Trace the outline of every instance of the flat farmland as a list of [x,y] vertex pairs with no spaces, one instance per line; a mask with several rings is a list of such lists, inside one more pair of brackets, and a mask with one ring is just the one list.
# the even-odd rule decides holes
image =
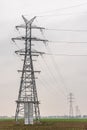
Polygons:
[[29,125],[25,125],[21,122],[20,124],[16,124],[14,120],[9,120],[9,119],[7,120],[0,120],[0,130],[87,130],[87,120],[85,119],[86,120],[82,119],[42,119],[40,124]]

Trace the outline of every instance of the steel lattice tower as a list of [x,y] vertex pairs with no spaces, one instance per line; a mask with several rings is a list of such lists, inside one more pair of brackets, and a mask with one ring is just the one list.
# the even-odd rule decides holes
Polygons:
[[24,117],[24,123],[27,124],[33,124],[33,120],[35,117],[36,121],[39,121],[40,117],[39,103],[38,98],[36,86],[35,73],[39,73],[41,71],[36,71],[34,70],[33,61],[33,56],[40,56],[38,55],[43,53],[44,52],[39,52],[35,50],[32,49],[32,41],[41,41],[46,42],[47,40],[42,39],[34,37],[32,37],[32,29],[38,29],[42,30],[46,28],[38,27],[35,25],[33,25],[33,21],[34,21],[36,17],[34,17],[30,20],[28,21],[23,15],[22,17],[23,19],[25,24],[24,24],[17,26],[16,25],[16,29],[20,29],[21,28],[25,29],[25,35],[20,37],[13,38],[11,39],[15,42],[17,40],[24,41],[25,47],[24,51],[23,49],[16,51],[15,52],[20,54],[20,55],[24,56],[23,67],[23,69],[18,71],[21,72],[22,72],[21,78],[19,91],[17,103],[16,111],[15,116],[16,122],[18,122],[19,116],[20,115],[22,114]]
[[69,103],[70,106],[69,107],[69,117],[72,118],[73,118],[73,98],[74,100],[73,95],[71,92],[69,95],[69,99],[68,97],[69,101],[70,105]]

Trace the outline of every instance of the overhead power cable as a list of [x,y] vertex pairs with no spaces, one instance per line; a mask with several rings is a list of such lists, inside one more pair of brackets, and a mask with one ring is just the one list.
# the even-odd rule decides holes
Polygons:
[[[54,79],[54,84],[53,82],[54,85],[51,84],[53,83],[46,81],[48,80],[44,80],[44,82],[42,79],[43,85],[46,85],[42,87],[44,87],[50,91],[51,92],[57,95],[59,94],[59,91],[57,90],[60,90],[61,94],[63,94],[63,96],[66,96],[64,92],[60,89],[58,83],[55,77],[52,73],[48,66],[47,61],[43,58],[45,57],[41,57],[42,60],[44,64],[43,63],[43,67],[41,63],[40,65],[40,62],[39,63],[40,66],[39,67],[41,66],[41,69],[43,72],[45,67],[46,73],[48,75],[50,76],[48,76],[50,80],[53,79]],[[41,80],[41,78],[38,79]],[[44,78],[43,76],[42,78]],[[50,86],[50,87],[49,88],[49,86]],[[53,89],[50,89],[51,88]],[[54,91],[53,92],[53,90],[54,90]],[[58,88],[59,88],[59,89],[58,89]]]
[[[65,7],[52,10],[42,12],[38,13],[42,15],[35,15],[38,17],[53,16],[59,16],[57,15],[61,16],[59,15],[65,15],[63,16],[68,15],[72,15],[74,13],[61,14],[53,14],[56,12],[60,11],[74,8],[82,6],[85,6],[87,3],[87,2],[83,2],[85,3],[81,3],[76,5]],[[31,15],[25,14],[23,15],[25,16],[29,16]],[[75,12],[74,14],[76,14]],[[83,11],[83,13],[84,13],[84,12]]]
[[[47,14],[41,15],[37,15],[37,18],[44,17],[50,17],[61,16],[74,15],[74,16],[77,15],[87,15],[87,14],[86,10],[85,12],[76,12],[68,13],[64,13],[52,14]],[[27,15],[25,14],[25,16],[29,16]]]
[[74,29],[76,30],[68,29],[55,29],[45,28],[45,30],[50,31],[67,31],[71,32],[69,31],[74,32],[87,32],[87,30],[80,30]]
[[[43,56],[42,58],[50,74],[50,76],[52,76],[55,82],[55,87],[53,88],[57,91],[55,92],[59,91],[55,89],[57,88],[58,89],[59,88],[60,89],[56,78],[55,76],[50,69],[48,65],[46,60],[45,60]],[[65,92],[61,89],[60,91],[61,91],[62,94],[66,97],[66,96]]]
[[87,43],[87,42],[83,42],[85,41],[82,42],[78,41],[79,42],[75,41],[47,41],[49,44],[49,42],[52,43]]
[[78,54],[80,55],[72,54],[56,54],[50,53],[46,53],[44,54],[49,55],[62,56],[87,56],[87,55],[86,55],[82,54],[84,55]]
[[71,12],[73,13],[65,13],[53,14],[47,14],[39,16],[36,17],[50,17],[61,16],[74,15],[84,15],[82,14],[87,15],[87,12],[73,12],[75,13]]
[[[45,59],[44,58],[42,54],[41,58],[44,63],[45,66],[44,67],[48,69],[46,69],[47,71],[45,72],[48,72],[50,78],[54,79],[55,82],[54,89],[57,91],[55,92],[59,91],[57,90],[59,87],[60,85],[58,83],[56,77],[58,76],[54,76],[56,75],[52,73],[52,68],[51,71],[48,65],[48,61]],[[66,96],[65,92],[61,89],[60,88],[60,92],[65,96]],[[46,39],[43,33],[41,33],[44,39]],[[45,46],[46,48],[46,45]],[[44,52],[44,54],[45,54],[45,53]],[[51,85],[50,84],[50,86],[51,86]],[[58,94],[58,93],[57,92],[57,94]],[[58,87],[58,88],[57,88],[57,87]]]
[[[66,90],[67,93],[67,87],[65,83],[64,79],[59,68],[58,70],[59,67],[58,64],[57,65],[53,56],[49,57],[51,58],[55,71],[55,72],[59,72],[57,73],[60,78],[61,82],[63,86]],[[50,50],[49,46],[45,47],[47,48],[48,52],[51,52],[51,48]]]
[[75,5],[66,7],[53,10],[46,11],[39,14],[44,14],[42,15],[37,15],[37,17],[42,17],[51,15],[50,12],[51,14],[52,12],[52,16],[54,12],[65,10],[78,7],[83,6],[87,4],[87,2],[83,3],[82,3]]

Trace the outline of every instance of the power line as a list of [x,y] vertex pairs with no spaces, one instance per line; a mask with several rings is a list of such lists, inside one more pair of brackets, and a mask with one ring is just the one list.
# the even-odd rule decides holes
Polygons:
[[46,53],[44,54],[49,55],[62,56],[87,56],[87,55],[83,55],[79,54],[81,55],[71,54],[56,54],[50,53]]
[[[87,12],[73,12],[71,13],[63,13],[55,14],[51,14],[39,15],[41,16],[37,15],[37,18],[46,17],[50,17],[61,16],[74,15],[84,15],[82,14],[87,15],[86,13],[87,13]],[[25,16],[29,16],[27,15],[25,14]]]
[[[58,84],[57,80],[55,76],[52,72],[51,70],[50,72],[50,69],[45,59],[44,58],[43,56],[42,58],[49,72],[50,76],[52,76],[53,80],[54,79],[56,86],[58,86]],[[63,92],[61,88],[61,90],[62,94],[65,96],[66,96],[64,92],[64,90]],[[55,87],[54,86],[54,88],[55,88]],[[57,90],[56,89],[56,91],[57,91]]]
[[[57,86],[58,86],[58,83],[55,81],[57,81],[55,75],[54,76],[52,72],[51,72],[49,67],[45,59],[44,58],[43,56],[42,58],[46,66],[48,71],[50,72],[50,77],[51,75],[53,79],[54,77],[54,80]],[[43,35],[43,31],[41,31],[41,33],[44,39],[46,39],[44,33]],[[62,90],[63,95],[65,96],[64,92]],[[45,46],[46,47],[46,43]],[[48,48],[46,48],[46,49],[47,49]],[[63,82],[63,81],[62,80],[62,82]]]
[[83,42],[77,41],[79,42],[75,41],[47,41],[49,44],[49,42],[52,43],[87,43],[87,41],[81,41]]
[[[85,12],[79,12],[78,13],[76,12],[76,13],[60,13],[60,14],[46,14],[46,15],[39,16],[39,17],[55,17],[55,16],[67,16],[67,15],[77,15],[77,14],[82,15],[84,14],[85,15]],[[87,14],[86,14],[87,15]],[[37,17],[38,17],[38,16]]]
[[67,32],[65,31],[74,32],[87,32],[87,30],[78,30],[66,29],[55,29],[45,28],[45,30],[50,31],[63,31]]
[[[57,69],[59,74],[61,81],[63,84],[67,92],[67,88],[64,82],[64,80],[59,70],[58,71],[58,67]],[[51,57],[53,61],[55,68],[57,67],[55,60],[54,61],[53,57]],[[48,52],[48,50],[49,48],[50,53],[51,51],[49,47],[48,48],[48,49],[46,47],[46,44],[45,47],[47,50]],[[42,33],[43,38],[46,39],[44,34]],[[46,63],[46,65],[49,71],[49,67],[47,65]],[[55,62],[55,63],[54,64],[54,62]],[[52,73],[52,75],[53,75],[53,74]],[[54,78],[55,78],[55,77],[54,76]]]
[[[52,85],[50,81],[48,84],[47,80],[43,81],[46,82],[46,85],[51,87],[53,92],[54,89],[55,90],[55,94],[59,95],[58,94],[59,90],[58,92],[59,89],[62,95],[63,93],[64,98],[66,96],[65,92],[61,89],[59,84],[58,83],[57,79],[55,78],[58,76],[54,76],[56,75],[52,73],[52,67],[51,70],[48,64],[48,60],[45,60],[47,59],[43,57],[45,56],[41,55],[41,60],[43,61],[39,62],[38,66],[39,64],[39,69],[41,65],[41,69],[43,72],[45,68],[46,76],[47,74],[50,79],[51,82],[53,80],[54,81],[53,84],[55,85]],[[43,62],[43,67],[41,63]],[[39,46],[37,43],[38,47],[39,47]],[[40,47],[39,49],[41,49]],[[44,54],[45,54],[45,53],[44,52]],[[52,88],[52,86],[53,86],[53,87]]]
[[[63,86],[66,90],[67,93],[67,87],[65,83],[64,79],[60,71],[61,70],[57,68],[59,68],[58,63],[57,65],[53,56],[51,57],[50,57],[54,66],[56,72],[56,69],[58,73],[57,73],[60,78],[61,82]],[[47,50],[50,52],[51,52],[51,48],[50,50],[49,45]]]
[[[51,16],[51,14],[47,14],[47,13],[51,13],[52,11],[52,13],[57,11],[65,10],[78,7],[83,6],[87,4],[87,2],[86,2],[84,3],[83,3],[76,5],[66,7],[53,10],[47,11],[40,14],[46,14],[44,15],[40,15],[36,16],[38,17]],[[52,14],[52,15],[53,15],[54,14]]]
[[[47,82],[47,80],[44,80],[44,81],[40,77],[39,80],[44,88],[45,87],[45,89],[48,89],[48,91],[50,91],[52,94],[55,94],[58,95],[59,93],[58,93],[59,92],[57,87],[55,87],[55,85],[58,85],[57,82],[56,83],[55,85],[53,85],[53,88],[51,82]],[[49,74],[49,77],[54,79],[54,81],[56,81],[50,70],[49,71],[47,65],[45,64],[45,61],[43,65],[45,65],[45,66],[43,66],[43,67],[45,67],[45,68],[47,71],[46,72],[47,73],[47,76]],[[59,89],[61,93],[65,96],[65,94],[63,93],[64,92]],[[41,70],[45,70],[42,68],[42,65],[40,65],[40,62],[39,63],[40,66],[41,66]],[[45,60],[42,59],[43,61]],[[51,87],[52,89],[50,89]],[[55,91],[53,91],[55,89]],[[49,86],[51,86],[49,87]],[[47,91],[47,90],[46,91]]]

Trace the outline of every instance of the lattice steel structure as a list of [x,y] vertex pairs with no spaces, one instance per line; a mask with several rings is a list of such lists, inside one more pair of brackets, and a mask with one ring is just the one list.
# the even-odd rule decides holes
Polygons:
[[69,101],[69,117],[72,118],[73,118],[74,114],[73,116],[73,99],[74,101],[73,94],[71,93],[69,93],[69,99],[68,97]]
[[24,123],[27,124],[32,124],[34,123],[33,121],[35,117],[36,121],[39,121],[40,117],[39,103],[38,98],[36,86],[35,73],[40,73],[40,71],[38,71],[34,70],[33,61],[32,57],[35,56],[39,56],[39,54],[43,54],[43,52],[39,52],[35,50],[32,49],[32,41],[40,41],[45,42],[48,40],[38,38],[36,37],[32,37],[32,29],[40,29],[41,32],[44,28],[42,27],[38,27],[35,25],[33,25],[33,21],[37,18],[35,17],[31,18],[33,19],[27,20],[23,15],[22,17],[24,21],[24,24],[17,26],[16,25],[16,29],[20,29],[21,28],[25,29],[25,35],[23,36],[18,37],[14,38],[11,39],[15,42],[17,40],[24,41],[25,49],[23,49],[16,51],[15,52],[23,56],[24,56],[23,67],[23,69],[18,71],[21,72],[22,72],[21,78],[19,91],[17,103],[16,111],[15,116],[16,122],[18,122],[19,116],[22,115],[24,116]]

